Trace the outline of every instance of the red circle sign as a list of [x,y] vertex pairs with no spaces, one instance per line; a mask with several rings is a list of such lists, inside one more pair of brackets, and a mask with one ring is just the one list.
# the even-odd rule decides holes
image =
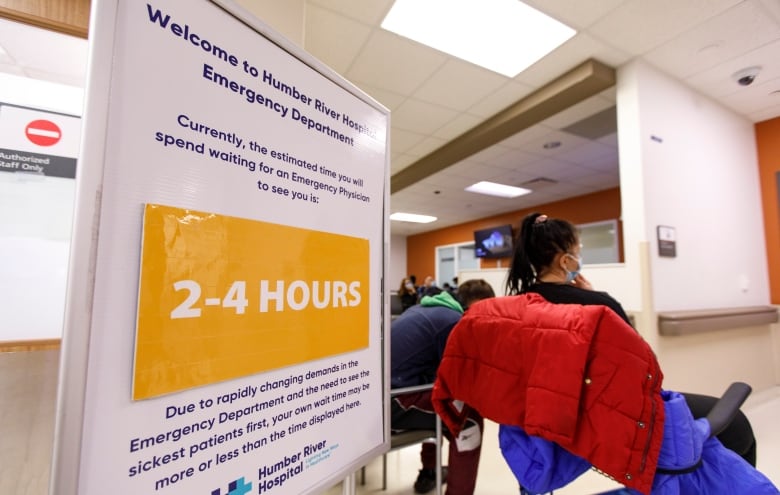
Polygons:
[[47,120],[40,119],[32,121],[26,126],[25,131],[26,137],[34,144],[42,146],[50,146],[56,144],[61,138],[61,130],[55,123]]

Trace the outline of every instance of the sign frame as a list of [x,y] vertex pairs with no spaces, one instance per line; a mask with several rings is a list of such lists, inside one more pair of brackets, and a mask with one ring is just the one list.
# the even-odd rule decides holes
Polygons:
[[[95,322],[96,280],[101,276],[98,272],[101,215],[112,198],[104,196],[105,177],[109,167],[107,144],[114,57],[117,44],[117,26],[121,0],[95,0],[91,7],[88,74],[76,189],[73,232],[68,273],[64,328],[61,351],[54,448],[49,492],[65,495],[84,493],[80,488],[81,478],[95,468],[83,462],[83,440],[88,421],[87,414],[98,414],[88,410],[88,378],[99,373],[100,369],[90,369],[90,355],[100,350],[92,346],[96,331],[100,331]],[[256,35],[276,45],[285,56],[298,61],[337,86],[342,91],[383,115],[386,122],[384,133],[384,164],[381,188],[381,242],[377,248],[381,253],[381,272],[378,276],[378,290],[371,297],[378,297],[380,315],[375,315],[380,321],[379,355],[380,370],[374,370],[381,375],[382,423],[381,441],[372,445],[328,476],[307,487],[302,493],[319,493],[343,479],[351,479],[354,472],[374,458],[388,451],[390,446],[389,401],[389,339],[385,338],[390,329],[389,296],[385,283],[388,269],[389,238],[389,151],[390,141],[389,110],[231,0],[199,0],[213,5],[230,15],[235,21],[253,30]],[[178,493],[175,489],[162,493]]]

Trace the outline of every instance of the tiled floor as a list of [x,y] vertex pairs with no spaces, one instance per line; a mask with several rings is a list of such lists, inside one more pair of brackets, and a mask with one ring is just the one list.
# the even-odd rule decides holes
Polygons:
[[[742,409],[751,421],[758,443],[758,469],[770,478],[776,486],[780,486],[780,415],[780,386],[760,393],[753,393]],[[372,462],[366,469],[366,483],[362,487],[359,483],[361,476],[357,476],[358,483],[355,491],[356,495],[369,494],[404,495],[415,493],[412,488],[419,466],[419,446],[413,446],[408,448],[392,452],[387,455],[388,470],[387,491],[381,491],[381,458]],[[476,495],[517,495],[517,483],[502,457],[499,450],[497,439],[497,424],[486,421],[484,440],[476,491]],[[583,495],[599,493],[620,487],[616,483],[593,471],[590,471],[568,486],[556,491],[556,495]],[[328,491],[326,495],[338,495],[343,493],[343,486],[337,486]]]

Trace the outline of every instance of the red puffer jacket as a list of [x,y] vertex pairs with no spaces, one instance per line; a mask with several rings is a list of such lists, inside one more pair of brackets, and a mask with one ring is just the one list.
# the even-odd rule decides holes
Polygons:
[[662,374],[652,349],[631,327],[607,307],[549,303],[536,293],[484,300],[472,305],[450,334],[432,394],[435,409],[456,436],[466,413],[460,401],[475,409],[484,417],[500,424],[520,426],[529,434],[545,438],[582,457],[620,483],[644,493],[650,493],[663,435],[664,408],[660,394]]

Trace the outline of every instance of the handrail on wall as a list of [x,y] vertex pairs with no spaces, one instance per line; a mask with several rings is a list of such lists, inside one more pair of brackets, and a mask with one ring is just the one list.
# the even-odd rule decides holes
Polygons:
[[747,307],[728,308],[704,310],[674,311],[658,313],[658,322],[659,334],[665,336],[673,336],[688,335],[705,332],[769,324],[778,322],[778,308],[771,306],[751,306]]

